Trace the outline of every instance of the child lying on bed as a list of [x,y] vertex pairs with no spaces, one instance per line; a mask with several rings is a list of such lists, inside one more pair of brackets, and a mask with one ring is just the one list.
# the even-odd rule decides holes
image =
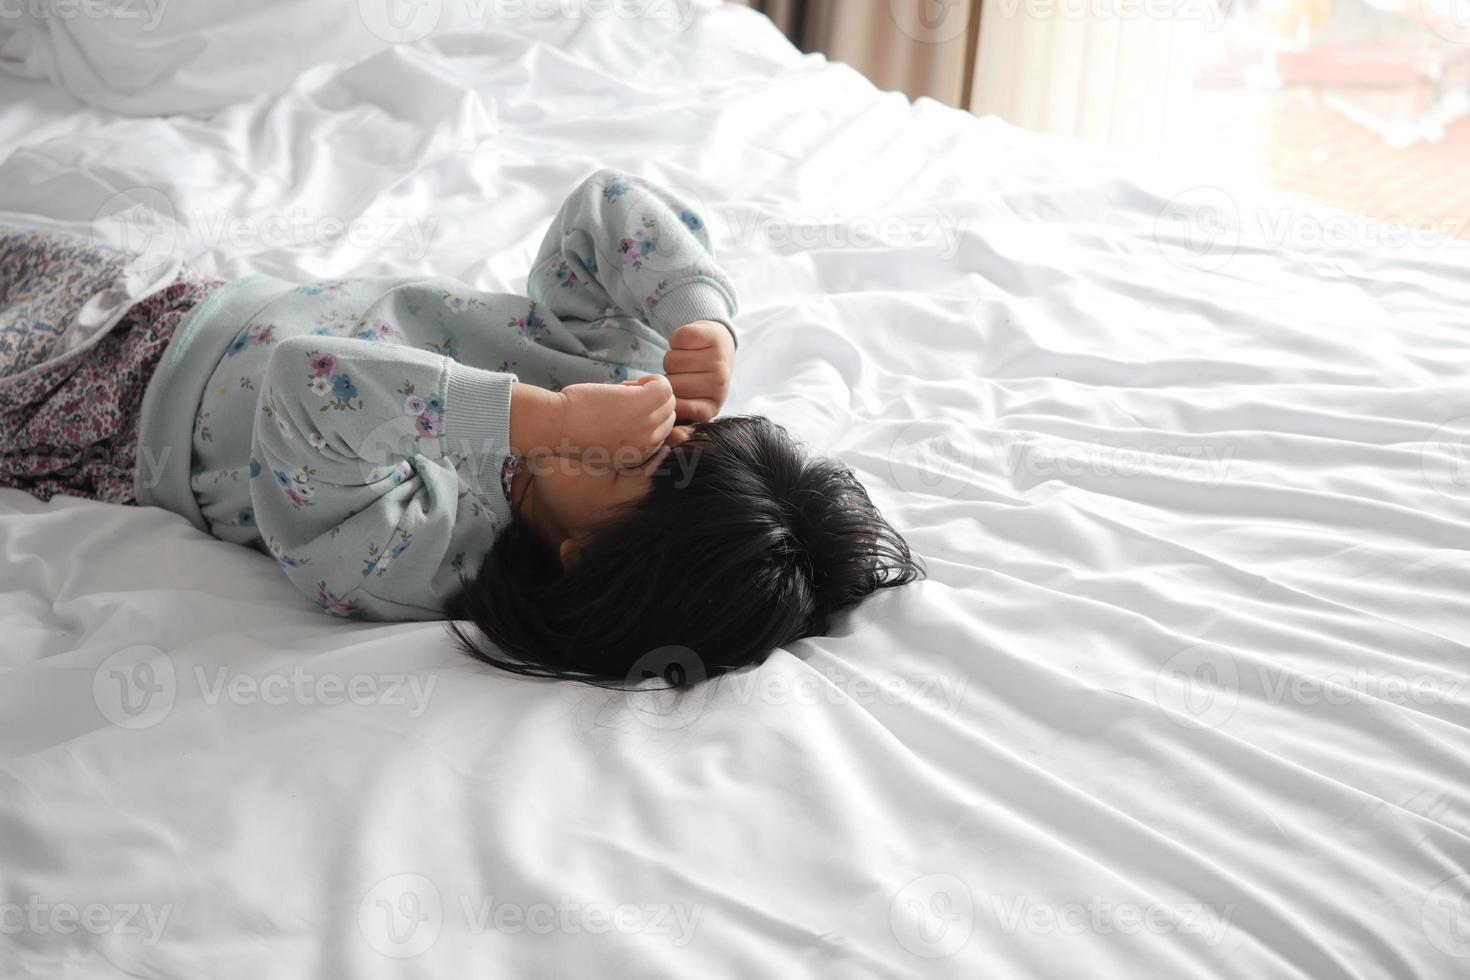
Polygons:
[[23,231],[0,234],[0,485],[169,508],[216,537],[266,550],[290,580],[332,614],[388,620],[470,619],[488,644],[454,627],[465,650],[498,667],[535,676],[621,681],[641,658],[665,646],[687,647],[710,676],[759,660],[775,647],[825,630],[832,613],[920,574],[902,538],[882,518],[850,471],[834,461],[805,457],[782,428],[761,417],[716,418],[728,391],[735,352],[733,288],[714,260],[702,217],[678,197],[637,178],[601,171],[578,187],[561,208],[533,263],[526,297],[479,292],[449,278],[364,278],[299,286],[264,275],[224,284],[169,258],[131,256],[69,236]]

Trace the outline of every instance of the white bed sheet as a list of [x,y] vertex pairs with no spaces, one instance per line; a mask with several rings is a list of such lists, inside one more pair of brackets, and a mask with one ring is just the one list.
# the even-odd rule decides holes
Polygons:
[[[85,229],[120,190],[155,188],[174,205],[174,245],[209,271],[315,277],[424,270],[514,290],[560,195],[598,165],[626,168],[698,195],[715,218],[716,242],[742,292],[742,349],[732,409],[767,413],[852,465],[929,565],[928,582],[872,600],[835,629],[679,703],[515,679],[463,662],[436,625],[345,625],[316,613],[260,555],[209,539],[168,513],[0,493],[0,966],[6,976],[413,977],[472,976],[1009,977],[1461,977],[1470,969],[1470,491],[1455,451],[1470,413],[1469,265],[1461,249],[1359,248],[1376,227],[1236,191],[1131,176],[1077,148],[873,88],[850,69],[796,53],[756,14],[724,6],[679,32],[633,20],[523,22],[307,72],[285,92],[204,120],[112,118],[29,82],[0,81],[0,212]],[[270,216],[300,214],[377,230],[367,245],[272,237]],[[409,219],[432,229],[422,250],[402,235]],[[1351,238],[1346,248],[1312,242],[1313,226]]]

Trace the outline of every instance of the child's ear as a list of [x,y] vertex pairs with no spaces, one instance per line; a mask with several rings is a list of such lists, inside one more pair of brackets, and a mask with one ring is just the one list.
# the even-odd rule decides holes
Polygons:
[[577,542],[571,536],[562,540],[558,548],[559,556],[564,572],[569,571],[576,562],[580,554]]

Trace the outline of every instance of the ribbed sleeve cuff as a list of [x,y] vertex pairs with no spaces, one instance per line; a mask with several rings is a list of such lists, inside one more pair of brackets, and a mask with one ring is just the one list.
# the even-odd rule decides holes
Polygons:
[[446,369],[445,392],[445,429],[442,437],[449,452],[465,454],[483,497],[502,527],[509,522],[511,515],[509,503],[505,499],[500,480],[502,465],[511,452],[510,429],[512,390],[517,378],[514,374],[484,371],[449,360]]
[[724,290],[707,278],[690,280],[676,286],[660,297],[648,313],[652,325],[666,337],[681,326],[699,320],[721,322],[729,329],[738,346],[738,336],[733,325],[734,307]]

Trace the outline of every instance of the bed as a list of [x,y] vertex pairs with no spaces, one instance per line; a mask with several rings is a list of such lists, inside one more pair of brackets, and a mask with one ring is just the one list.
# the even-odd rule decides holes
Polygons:
[[1135,977],[1454,978],[1470,972],[1470,267],[1466,249],[1198,175],[1134,170],[1077,146],[876,89],[850,68],[797,52],[762,17],[739,5],[699,4],[679,23],[647,17],[515,18],[338,55],[208,114],[165,116],[82,101],[46,80],[0,77],[0,214],[90,232],[144,204],[159,219],[143,229],[224,278],[258,271],[299,278],[434,271],[489,289],[516,289],[560,196],[598,166],[625,168],[699,197],[742,299],[740,360],[729,411],[765,413],[852,466],[928,565],[927,581],[885,594],[753,669],[684,694],[622,693],[503,676],[459,656],[439,624],[347,624],[321,615],[262,555],[208,538],[171,513],[0,492],[0,974],[53,977]]

